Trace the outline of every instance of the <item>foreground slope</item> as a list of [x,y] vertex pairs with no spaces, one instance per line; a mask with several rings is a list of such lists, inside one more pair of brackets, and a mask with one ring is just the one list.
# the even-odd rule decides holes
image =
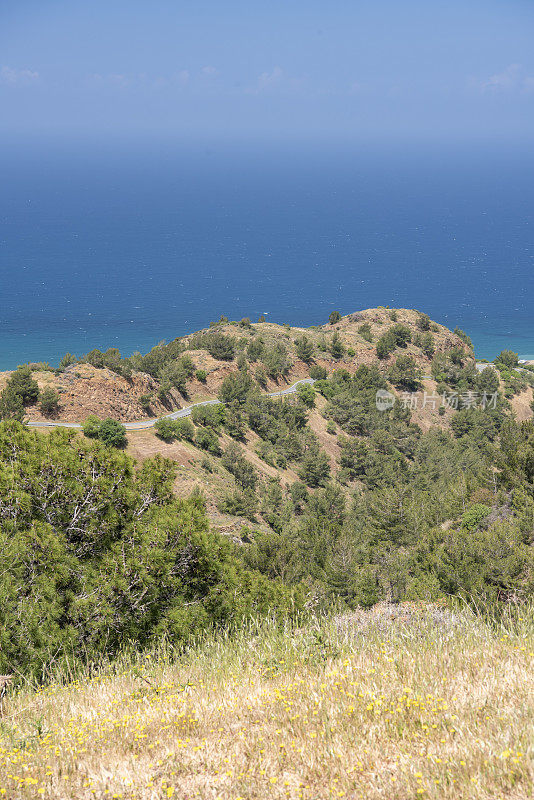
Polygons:
[[485,624],[464,613],[457,614],[440,607],[384,607],[286,631],[252,625],[235,639],[208,640],[177,659],[165,649],[130,663],[125,659],[108,670],[36,692],[24,690],[3,705],[0,791],[9,798],[122,798],[126,799],[185,798],[266,800],[270,798],[364,798],[368,800],[423,797],[455,800],[524,799],[532,797],[534,745],[531,734],[534,723],[534,629],[532,612],[512,613],[507,625]]

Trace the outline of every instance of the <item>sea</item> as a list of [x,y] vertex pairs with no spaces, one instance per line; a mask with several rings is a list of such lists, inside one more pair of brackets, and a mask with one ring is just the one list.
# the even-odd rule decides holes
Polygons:
[[492,359],[505,347],[516,351],[521,358],[534,358],[534,154],[502,143],[430,146],[409,144],[169,141],[61,141],[45,138],[5,142],[0,149],[0,369],[6,370],[28,361],[46,361],[55,366],[65,352],[81,355],[94,348],[118,347],[125,356],[198,329],[221,317],[256,320],[262,313],[270,321],[300,326],[324,323],[333,309],[345,314],[378,305],[419,309],[450,328],[458,326],[471,335],[478,357]]

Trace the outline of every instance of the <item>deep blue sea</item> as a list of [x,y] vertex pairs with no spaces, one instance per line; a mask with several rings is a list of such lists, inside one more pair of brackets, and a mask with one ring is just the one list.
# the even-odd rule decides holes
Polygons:
[[270,320],[304,326],[324,322],[333,308],[345,313],[379,305],[416,308],[454,329],[457,324],[471,335],[479,357],[492,357],[508,346],[524,357],[534,357],[534,157],[526,152],[509,152],[505,147],[425,149],[358,146],[212,146],[177,143],[98,146],[21,143],[3,146],[0,156],[0,369],[9,369],[25,361],[47,360],[54,365],[66,351],[82,354],[93,348],[117,347],[126,355],[205,326],[225,313],[230,319],[266,314]]

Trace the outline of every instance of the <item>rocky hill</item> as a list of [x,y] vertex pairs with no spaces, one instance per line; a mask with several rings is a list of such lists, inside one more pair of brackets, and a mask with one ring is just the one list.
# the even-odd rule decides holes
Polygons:
[[[420,435],[439,429],[464,435],[462,406],[473,398],[499,388],[503,402],[499,412],[524,421],[532,416],[532,388],[523,377],[502,376],[490,366],[485,375],[476,370],[473,350],[465,333],[454,333],[415,310],[378,308],[357,312],[319,326],[301,328],[265,322],[230,322],[224,319],[206,329],[153,348],[148,354],[123,359],[116,350],[90,352],[85,358],[53,370],[35,364],[32,374],[42,391],[49,387],[57,393],[59,408],[45,414],[38,401],[25,408],[29,421],[83,422],[90,415],[128,422],[160,417],[182,407],[218,397],[230,376],[247,376],[252,393],[262,397],[310,376],[317,379],[315,392],[308,399],[294,395],[276,403],[305,405],[305,425],[274,417],[274,409],[263,409],[277,435],[262,427],[254,407],[241,400],[227,403],[227,420],[193,418],[192,435],[157,436],[154,428],[128,431],[127,450],[140,463],[158,454],[169,458],[176,466],[175,493],[182,497],[199,488],[206,498],[209,523],[221,532],[239,534],[243,524],[253,523],[257,528],[270,531],[274,523],[265,497],[277,486],[284,497],[304,483],[312,493],[324,484],[328,474],[347,498],[365,483],[355,462],[355,443],[377,452],[376,461],[408,458]],[[254,477],[254,488],[246,487],[223,456],[235,447]],[[395,399],[398,422],[387,421],[376,410],[375,395],[379,385]],[[493,435],[482,427],[494,417],[473,414],[484,436]],[[321,462],[324,475],[313,475],[313,458]],[[389,442],[375,442],[382,427]],[[0,375],[0,391],[11,374]],[[360,377],[367,370],[369,387]],[[358,375],[353,386],[345,378]]]
[[[401,352],[412,356],[423,375],[430,374],[434,353],[445,353],[456,347],[461,348],[472,362],[474,357],[464,340],[443,326],[430,321],[415,310],[376,308],[347,315],[335,323],[302,328],[270,323],[224,322],[177,340],[191,358],[194,369],[182,390],[171,385],[162,397],[160,379],[134,367],[125,375],[107,366],[98,366],[87,362],[69,364],[62,370],[42,370],[36,365],[33,375],[41,389],[52,387],[60,394],[60,407],[56,417],[67,422],[83,422],[91,413],[103,418],[110,417],[125,422],[153,418],[198,401],[217,397],[224,378],[239,369],[240,355],[246,356],[254,373],[262,360],[251,360],[248,352],[252,343],[262,341],[267,352],[277,347],[285,350],[285,365],[280,371],[265,369],[263,390],[274,391],[310,375],[310,366],[323,367],[329,374],[340,367],[352,373],[361,365],[377,364],[384,375],[399,354],[398,348],[380,359],[377,354],[377,343],[395,324],[409,327],[412,337]],[[215,358],[206,348],[195,348],[195,341],[215,333],[230,338],[235,344],[233,358]],[[305,336],[312,345],[312,356],[305,362],[299,355],[297,341]],[[38,403],[27,408],[27,418],[33,421],[49,419],[40,412]],[[422,348],[421,341],[425,335],[432,338],[431,350]],[[336,355],[331,352],[334,337],[339,337],[340,346]],[[0,392],[11,373],[0,373]],[[195,376],[200,370],[206,374],[202,381]],[[421,330],[421,324],[430,326],[428,330]],[[142,398],[150,398],[149,404]]]

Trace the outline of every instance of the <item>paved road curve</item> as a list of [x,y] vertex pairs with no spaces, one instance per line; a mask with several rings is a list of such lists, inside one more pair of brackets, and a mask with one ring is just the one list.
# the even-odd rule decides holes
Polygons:
[[[122,423],[127,430],[142,430],[152,428],[159,419],[164,418],[168,418],[173,420],[189,416],[194,407],[220,404],[221,401],[214,399],[196,403],[169,413],[160,418],[156,418],[144,421]],[[83,424],[68,422],[47,422],[31,421],[26,424],[32,427],[61,427],[81,429]],[[306,378],[298,381],[289,387],[280,391],[269,393],[269,397],[277,397],[295,393],[299,384],[313,384],[315,381],[311,378]]]

